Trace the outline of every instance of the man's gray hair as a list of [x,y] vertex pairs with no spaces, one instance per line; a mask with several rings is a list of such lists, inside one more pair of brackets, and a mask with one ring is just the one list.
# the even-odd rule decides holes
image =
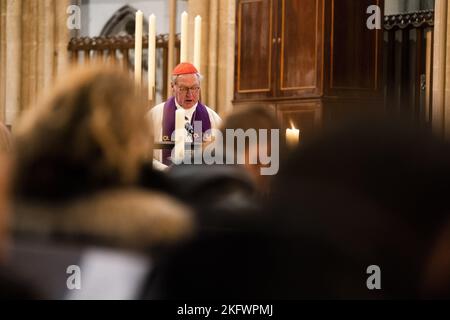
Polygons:
[[[180,75],[173,75],[171,81],[172,84],[175,85],[177,80]],[[195,73],[195,75],[197,78],[200,84],[203,79],[203,76],[199,73]]]

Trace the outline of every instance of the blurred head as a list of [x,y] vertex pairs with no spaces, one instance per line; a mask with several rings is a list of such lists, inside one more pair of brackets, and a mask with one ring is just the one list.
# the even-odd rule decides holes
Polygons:
[[200,85],[201,77],[196,68],[192,64],[188,63],[180,63],[174,70],[172,74],[172,90],[178,104],[185,109],[189,109],[198,103],[200,95]]
[[[245,132],[250,129],[255,129],[257,133],[261,129],[266,129],[268,133],[266,144],[262,144],[258,135],[258,142],[255,144],[250,143],[250,141],[246,142],[244,150],[245,163],[244,167],[252,176],[260,189],[264,191],[268,186],[268,176],[261,175],[261,167],[268,167],[271,165],[263,165],[258,157],[260,149],[262,149],[266,155],[272,155],[271,147],[272,143],[270,132],[271,129],[280,130],[280,126],[277,119],[274,114],[269,108],[261,106],[252,106],[236,110],[230,114],[225,120],[222,126],[222,131],[226,146],[226,130],[230,129],[234,130],[241,129]],[[234,141],[234,150],[226,150],[226,152],[234,152],[235,157],[239,157],[236,141]],[[256,164],[251,164],[250,160],[252,157],[258,160]],[[277,141],[273,141],[275,143],[279,143]]]
[[102,188],[133,184],[137,179],[140,166],[151,150],[148,123],[145,119],[146,108],[143,96],[138,93],[129,77],[118,70],[106,68],[102,66],[74,70],[64,77],[48,98],[41,104],[27,112],[19,122],[16,133],[17,164],[15,174],[15,191],[17,196],[44,198],[64,198]]

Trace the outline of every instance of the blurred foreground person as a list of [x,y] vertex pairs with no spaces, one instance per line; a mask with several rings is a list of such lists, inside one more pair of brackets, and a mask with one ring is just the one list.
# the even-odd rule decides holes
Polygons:
[[272,212],[281,237],[285,239],[286,247],[279,252],[287,263],[279,268],[283,273],[278,284],[291,289],[284,291],[284,296],[290,298],[369,299],[421,298],[421,288],[428,258],[450,210],[450,203],[446,200],[450,189],[450,157],[449,146],[425,131],[416,130],[398,123],[379,122],[372,119],[329,132],[294,152],[280,173]]
[[[168,170],[168,175],[182,200],[195,207],[200,214],[200,223],[211,226],[216,224],[214,219],[221,219],[220,215],[239,216],[245,214],[260,214],[270,192],[270,183],[273,176],[262,174],[263,168],[273,166],[278,170],[279,162],[279,140],[271,136],[271,130],[276,130],[278,135],[280,127],[273,113],[265,107],[255,106],[233,112],[226,118],[221,130],[222,139],[218,139],[218,135],[215,136],[217,145],[214,156],[217,159],[223,159],[222,164],[198,164],[174,166]],[[260,156],[260,152],[272,159],[270,164],[262,164]],[[261,130],[265,130],[265,140],[261,141]],[[258,140],[252,140],[245,137],[246,133]],[[272,144],[276,144],[278,148],[272,150]],[[242,151],[238,146],[243,143]],[[232,163],[227,163],[230,158]],[[212,145],[203,148],[204,150]]]
[[[268,149],[264,152],[271,152],[271,141],[269,137],[264,145],[247,141],[241,155],[237,153],[236,140],[230,149],[217,148],[218,158],[227,156],[226,152],[233,152],[234,164],[196,165],[182,165],[170,168],[168,174],[177,187],[178,194],[195,208],[199,216],[196,236],[171,248],[167,255],[158,261],[152,274],[151,288],[149,298],[164,299],[258,299],[276,298],[276,294],[272,292],[273,283],[276,279],[274,264],[279,244],[272,236],[263,210],[266,198],[270,193],[270,176],[262,176],[260,170],[264,165],[259,162],[253,164],[249,164],[250,153],[258,153],[260,147]],[[229,116],[222,127],[222,137],[226,136],[226,129],[236,130],[241,129],[245,132],[250,129],[261,130],[279,129],[279,125],[270,111],[262,107],[252,107],[247,110],[239,110]],[[242,155],[246,161],[244,165],[238,165],[236,160]]]
[[6,250],[9,244],[9,233],[10,211],[9,200],[10,202],[10,175],[12,163],[11,154],[12,145],[11,136],[7,128],[0,122],[0,299],[33,299],[38,297],[38,296],[31,286],[24,282],[17,273],[5,266],[7,261]]
[[107,69],[103,66],[72,71],[42,104],[30,110],[21,120],[16,131],[16,164],[14,174],[14,207],[13,226],[15,239],[11,255],[12,266],[27,276],[43,290],[44,297],[58,299],[139,299],[143,283],[149,271],[150,263],[147,253],[155,253],[159,249],[188,235],[191,230],[190,214],[184,206],[168,196],[138,188],[140,169],[152,151],[148,125],[145,119],[145,100],[138,94],[131,80],[119,71]]
[[[423,297],[423,283],[429,269],[436,279],[445,279],[448,262],[442,254],[448,247],[442,235],[442,227],[448,218],[449,210],[450,153],[447,145],[424,132],[420,132],[395,124],[371,122],[357,124],[326,133],[295,151],[283,167],[274,186],[274,199],[268,216],[263,215],[258,219],[246,219],[242,217],[216,216],[216,225],[223,225],[215,230],[203,230],[197,237],[178,246],[154,269],[154,294],[159,297],[173,299],[223,299],[227,298],[266,299],[399,299]],[[430,269],[430,257],[441,257],[437,264],[433,258]],[[426,282],[431,286],[439,282]]]

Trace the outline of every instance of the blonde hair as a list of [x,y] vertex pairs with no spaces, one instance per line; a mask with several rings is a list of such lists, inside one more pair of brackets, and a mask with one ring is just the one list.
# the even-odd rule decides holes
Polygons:
[[[55,183],[54,188],[64,186],[72,188],[71,182],[83,187],[105,186],[113,184],[130,184],[136,181],[140,167],[145,158],[151,151],[151,141],[150,130],[145,115],[146,111],[145,100],[135,87],[129,76],[118,70],[103,67],[86,67],[71,71],[44,102],[26,114],[21,120],[15,133],[17,145],[17,172],[19,176],[23,175],[23,182],[31,180],[30,183],[43,184]],[[36,174],[34,170],[41,171]],[[22,183],[20,177],[18,183]]]

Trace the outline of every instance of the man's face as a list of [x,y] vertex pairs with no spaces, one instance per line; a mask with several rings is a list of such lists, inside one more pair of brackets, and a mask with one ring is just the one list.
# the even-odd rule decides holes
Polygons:
[[179,75],[176,82],[173,86],[172,84],[173,93],[176,98],[177,102],[185,109],[189,109],[193,107],[199,100],[200,92],[200,84],[198,79],[195,74],[188,74],[184,75]]

